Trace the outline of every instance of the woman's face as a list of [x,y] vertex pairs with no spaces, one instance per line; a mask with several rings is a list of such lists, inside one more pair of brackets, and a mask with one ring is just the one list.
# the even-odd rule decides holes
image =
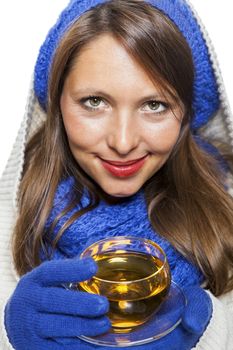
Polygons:
[[78,56],[72,69],[66,79],[61,98],[61,108],[64,124],[72,154],[82,169],[109,195],[116,197],[126,197],[135,194],[143,185],[149,179],[161,168],[168,158],[179,136],[181,126],[182,114],[181,108],[168,95],[164,96],[141,67],[127,52],[117,39],[108,34],[104,34],[87,45],[82,50]]

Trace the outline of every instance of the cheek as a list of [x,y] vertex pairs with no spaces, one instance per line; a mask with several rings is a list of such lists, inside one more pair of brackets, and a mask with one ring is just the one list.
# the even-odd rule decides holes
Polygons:
[[70,145],[72,149],[79,148],[86,149],[92,147],[100,142],[100,141],[102,137],[101,131],[102,129],[99,124],[97,128],[96,123],[91,120],[82,120],[82,118],[81,117],[77,118],[69,118],[67,115],[63,120],[66,132],[68,139]]
[[147,130],[147,139],[149,144],[150,144],[152,151],[163,154],[170,153],[175,145],[179,137],[181,127],[179,122],[177,120],[176,122],[170,123],[165,123],[162,125],[153,127],[149,130]]

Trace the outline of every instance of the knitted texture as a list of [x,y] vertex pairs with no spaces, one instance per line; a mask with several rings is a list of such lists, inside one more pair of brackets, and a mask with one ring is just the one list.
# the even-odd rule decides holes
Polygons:
[[[219,95],[213,69],[209,54],[208,49],[199,26],[188,4],[183,0],[148,0],[150,4],[160,10],[174,22],[181,32],[190,46],[192,53],[195,69],[194,94],[193,106],[194,112],[194,117],[192,123],[192,129],[195,130],[206,124],[210,118],[219,107]],[[72,24],[76,20],[86,11],[95,6],[107,2],[102,0],[92,0],[86,1],[72,0],[61,14],[57,22],[49,32],[47,37],[41,48],[35,67],[34,86],[35,92],[43,108],[46,109],[47,99],[48,81],[53,57],[61,39]]]
[[207,123],[207,122],[219,106],[219,96],[217,86],[211,61],[207,46],[204,39],[198,23],[190,8],[184,0],[148,0],[152,5],[160,10],[172,20],[176,25],[185,38],[191,49],[195,70],[195,75],[193,91],[194,91],[193,98],[194,117],[192,123],[192,129],[197,129]]
[[[33,129],[33,133],[38,127],[38,121],[44,113],[38,104],[38,100],[34,98],[34,91],[29,91],[29,98],[24,121],[21,126],[13,149],[3,176],[0,180],[0,230],[1,234],[0,245],[0,274],[1,278],[0,299],[0,346],[1,350],[14,350],[12,344],[9,343],[4,324],[4,312],[6,301],[17,286],[18,277],[13,270],[10,247],[12,228],[15,224],[17,208],[17,196],[22,170],[24,159],[24,147]],[[204,333],[193,350],[232,350],[233,338],[232,326],[233,322],[233,291],[217,299],[209,292],[213,305],[213,313],[210,321]],[[217,59],[213,46],[204,26],[203,26],[197,13],[195,14],[208,47],[213,65],[219,92],[221,99],[221,105],[219,111],[208,123],[205,128],[206,135],[211,138],[216,136],[221,142],[226,142],[233,147],[233,120]],[[76,343],[75,350],[104,349],[100,347],[91,346],[86,343],[80,343],[79,347]],[[46,63],[41,62],[42,74],[46,73],[46,65],[48,61],[51,65],[54,47],[51,41],[51,58],[50,62],[45,54],[44,58]],[[66,254],[60,248],[57,254],[61,258]],[[154,343],[148,345],[147,350],[155,350]],[[84,237],[80,249],[81,251],[85,246]],[[231,193],[233,193],[233,182],[230,177],[231,185]],[[47,85],[45,85],[45,101],[47,94]],[[44,76],[42,75],[42,89],[43,91]],[[140,345],[136,350],[143,349]],[[79,1],[80,5],[84,3],[84,1]],[[36,348],[30,346],[30,350]],[[131,346],[128,350],[134,350]],[[203,129],[197,131],[202,133]],[[67,346],[67,350],[72,348]],[[40,350],[45,349],[41,346]],[[43,62],[43,53],[41,58]],[[154,232],[154,241],[156,238]],[[27,338],[28,334],[23,336]],[[170,349],[169,345],[166,350]]]
[[102,296],[89,293],[67,290],[61,286],[64,283],[77,282],[86,280],[90,278],[96,273],[97,269],[96,264],[91,258],[80,260],[67,260],[46,262],[23,277],[18,284],[6,307],[5,314],[5,324],[9,339],[13,346],[18,350],[57,350],[63,348],[60,344],[65,338],[72,342],[77,346],[80,342],[74,338],[79,335],[85,335],[94,336],[106,332],[110,327],[110,323],[108,319],[105,315],[108,310],[109,306],[107,299]]
[[[72,258],[77,256],[89,245],[103,238],[126,235],[146,238],[158,243],[166,253],[171,270],[173,280],[181,286],[186,286],[198,284],[202,283],[203,277],[200,271],[175,250],[173,246],[154,231],[148,218],[147,209],[143,192],[140,192],[125,200],[122,204],[110,205],[103,201],[94,209],[86,213],[73,222],[65,231],[59,240],[54,255],[54,259]],[[73,190],[74,179],[69,178],[60,183],[55,195],[53,207],[46,226],[49,227],[57,216],[65,209],[70,201]],[[49,241],[55,238],[59,230],[68,219],[82,207],[86,207],[90,202],[88,194],[86,192],[81,199],[81,204],[78,205],[59,220],[52,233],[49,234]]]
[[[109,350],[105,347],[92,345],[76,337],[81,334],[92,336],[106,332],[110,326],[109,320],[104,316],[107,310],[108,304],[104,297],[88,293],[66,290],[58,287],[61,283],[69,281],[80,281],[92,277],[94,270],[90,259],[84,262],[79,260],[64,260],[47,262],[22,278],[6,307],[5,314],[5,322],[9,337],[16,350],[64,350],[90,350],[94,349]],[[208,294],[199,287],[189,287],[185,293],[188,302],[180,325],[167,336],[156,341],[153,345],[153,350],[190,350],[196,343],[208,324],[212,313],[212,304]],[[151,350],[151,343],[140,346],[140,350]],[[130,350],[137,350],[139,346],[132,346]],[[130,349],[127,347],[121,347],[122,350]]]
[[[43,350],[62,350],[64,346],[71,350],[89,350],[94,349],[107,350],[107,348],[91,345],[77,338],[78,335],[94,336],[106,332],[110,326],[109,320],[105,315],[109,307],[107,299],[101,296],[65,289],[62,285],[89,279],[96,273],[97,267],[92,259],[79,260],[77,256],[80,251],[79,240],[86,246],[112,231],[113,235],[117,232],[122,233],[122,229],[137,235],[143,232],[142,236],[151,238],[152,230],[146,224],[140,225],[141,221],[148,221],[145,216],[146,210],[142,191],[128,200],[125,204],[110,206],[103,202],[95,209],[101,210],[93,215],[93,210],[76,220],[72,228],[68,228],[59,243],[54,260],[45,262],[22,277],[5,308],[5,323],[8,336],[12,345],[18,350]],[[171,268],[173,280],[181,284],[188,302],[183,315],[181,324],[169,335],[159,340],[153,345],[153,349],[165,350],[187,350],[195,346],[209,323],[212,313],[212,302],[208,295],[198,285],[202,278],[201,273],[180,256],[167,242],[157,235],[153,234],[155,239],[166,251]],[[70,178],[61,183],[56,193],[53,211],[47,224],[49,225],[57,211],[60,212],[69,201],[74,179]],[[89,204],[89,197],[87,193],[82,197],[82,206]],[[146,350],[151,349],[151,344],[144,344],[139,349]],[[62,218],[54,230],[57,231],[62,223]],[[137,350],[138,347],[132,347],[131,350]],[[69,255],[70,259],[65,258]],[[100,231],[104,232],[103,236]]]
[[35,93],[42,107],[46,110],[48,83],[50,70],[54,54],[59,43],[61,39],[72,24],[76,20],[80,17],[80,15],[99,4],[106,2],[106,0],[71,0],[68,5],[63,11],[60,15],[56,23],[50,30],[40,50],[35,67],[34,74],[34,87]]
[[[122,350],[183,350],[191,350],[197,344],[198,340],[206,328],[209,322],[210,318],[212,314],[212,304],[210,299],[207,293],[198,287],[190,287],[185,290],[185,295],[188,301],[187,305],[182,318],[181,324],[177,327],[170,333],[164,337],[159,339],[154,342],[136,346],[125,347],[121,347]],[[109,347],[103,347],[92,345],[90,349],[109,350]],[[83,344],[80,349],[85,350],[89,349]],[[203,350],[207,350],[205,347]]]

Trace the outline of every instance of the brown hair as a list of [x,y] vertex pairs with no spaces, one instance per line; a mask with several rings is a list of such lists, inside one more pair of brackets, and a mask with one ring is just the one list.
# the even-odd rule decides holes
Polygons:
[[[54,247],[64,231],[70,224],[84,213],[98,205],[99,199],[105,195],[99,187],[79,166],[73,157],[68,144],[62,120],[60,108],[60,98],[65,80],[71,69],[80,50],[98,36],[104,33],[109,33],[119,40],[132,57],[140,64],[155,82],[160,84],[162,90],[181,101],[185,108],[180,137],[165,165],[143,185],[150,219],[155,230],[171,242],[178,251],[200,268],[206,278],[207,285],[216,296],[233,289],[231,274],[233,263],[233,200],[224,188],[224,179],[216,160],[198,146],[190,131],[190,121],[192,117],[192,106],[194,69],[190,49],[180,32],[162,13],[144,2],[119,0],[106,2],[86,12],[74,23],[64,36],[56,51],[51,70],[46,121],[29,142],[26,149],[24,170],[19,195],[19,214],[14,233],[14,260],[17,271],[21,275],[40,264],[40,249],[46,250],[46,245],[50,243]],[[72,175],[75,179],[73,198],[68,208],[56,218],[53,227],[62,215],[80,201],[84,187],[88,188],[92,199],[91,204],[74,215],[65,224],[54,242],[49,242],[49,236],[45,231],[45,224],[51,210],[56,189],[60,181]]]

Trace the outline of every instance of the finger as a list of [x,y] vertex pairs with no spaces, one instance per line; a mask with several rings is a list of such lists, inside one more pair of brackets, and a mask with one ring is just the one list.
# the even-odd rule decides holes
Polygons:
[[[98,346],[95,345],[83,340],[76,337],[77,338],[55,338],[57,339],[55,341],[59,344],[63,344],[65,347],[61,349],[72,350],[99,350],[109,350],[109,346],[106,347],[98,345]],[[151,342],[147,344],[143,344],[143,346],[138,346],[140,345],[135,346],[125,347],[120,346],[120,350],[158,350],[168,350],[168,347],[162,349],[152,346],[152,344],[156,344]],[[175,350],[170,348],[169,348],[169,350]],[[178,348],[174,349],[177,350],[177,349]],[[115,348],[117,347],[112,347]]]
[[69,337],[73,337],[81,335],[91,336],[95,336],[107,332],[111,328],[111,324],[108,318],[104,316],[93,319],[78,317],[71,316],[43,314],[39,314],[36,320],[36,329],[39,336],[43,338]]
[[[109,350],[109,346],[108,349],[99,345],[97,346],[82,340],[77,337],[72,337],[74,338],[56,338],[55,340],[58,344],[62,344],[64,347],[61,349],[70,350],[92,350],[97,349],[101,350]],[[139,350],[141,349],[136,349]]]
[[71,346],[76,344],[76,348],[77,350],[78,340],[77,342],[77,337],[70,337],[64,338],[60,337],[62,338],[56,338],[55,341],[59,344],[67,345],[66,346],[66,350],[68,345],[70,345]]
[[51,313],[82,316],[91,317],[95,317],[100,316],[107,313],[109,309],[109,303],[107,298],[103,296],[98,295],[89,293],[70,290],[65,289],[56,287],[41,288],[41,293],[39,293],[37,302],[39,311]]
[[185,294],[187,299],[187,305],[184,312],[182,319],[182,324],[185,329],[195,334],[202,334],[207,326],[212,313],[212,303],[210,298],[206,292],[198,286],[196,287],[190,287],[185,290]]
[[33,278],[42,285],[47,286],[52,286],[59,285],[67,283],[73,283],[83,281],[89,279],[96,274],[97,270],[97,265],[92,258],[86,258],[84,259],[69,259],[59,260],[47,261],[43,263],[32,272]]
[[[82,340],[77,337],[73,337],[75,338],[57,338],[51,341],[50,344],[51,347],[48,349],[49,348],[45,347],[46,350],[91,350],[96,350],[97,348],[100,350],[109,350],[109,348],[97,346]],[[141,350],[139,349],[137,348],[137,350]]]
[[44,339],[40,349],[53,350],[92,350],[97,349],[93,346],[88,346],[90,345],[86,342],[82,342],[82,344],[80,344],[80,339],[77,337],[73,337],[75,338],[48,339]]

